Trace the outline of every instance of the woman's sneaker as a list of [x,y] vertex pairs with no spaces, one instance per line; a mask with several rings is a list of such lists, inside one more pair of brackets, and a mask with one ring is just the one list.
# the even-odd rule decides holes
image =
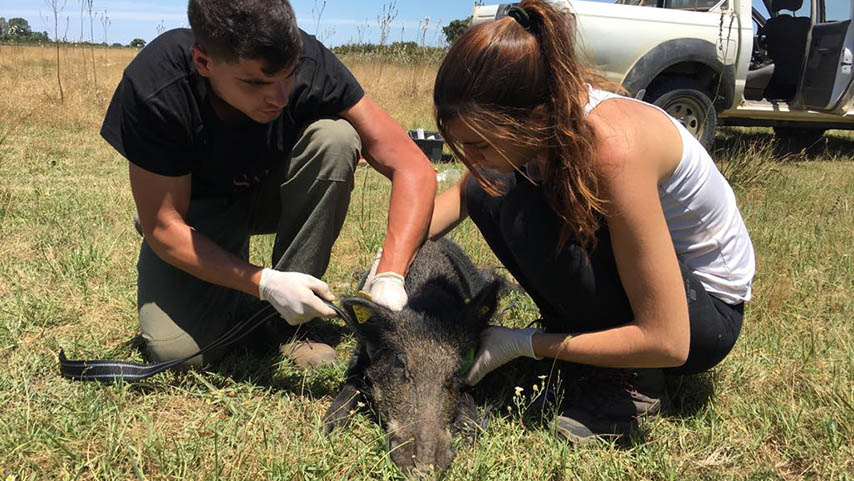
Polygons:
[[666,394],[663,370],[659,369],[614,369],[596,368],[586,381],[579,385],[580,392],[578,401],[566,408],[562,414],[557,417],[556,424],[557,431],[573,441],[582,442],[598,437],[609,439],[618,439],[629,435],[637,429],[639,418],[659,413]]

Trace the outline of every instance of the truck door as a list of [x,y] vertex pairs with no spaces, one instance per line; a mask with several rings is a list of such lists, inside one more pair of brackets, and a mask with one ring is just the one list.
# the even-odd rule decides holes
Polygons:
[[804,105],[809,109],[842,113],[844,106],[853,94],[851,87],[853,77],[852,66],[854,62],[854,26],[852,26],[852,15],[854,15],[854,0],[815,0],[817,17],[813,28],[801,89],[801,97]]

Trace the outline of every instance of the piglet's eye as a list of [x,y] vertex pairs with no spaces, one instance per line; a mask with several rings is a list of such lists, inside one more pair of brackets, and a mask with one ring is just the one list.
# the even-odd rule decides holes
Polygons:
[[394,358],[393,363],[393,367],[396,369],[400,369],[404,370],[406,369],[406,365],[405,361],[401,355],[395,355]]

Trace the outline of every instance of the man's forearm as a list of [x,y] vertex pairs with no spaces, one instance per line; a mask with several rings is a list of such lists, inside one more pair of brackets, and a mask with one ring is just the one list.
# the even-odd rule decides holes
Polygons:
[[404,275],[415,256],[418,249],[426,237],[430,222],[436,190],[435,174],[428,163],[421,168],[396,173],[393,177],[387,231],[383,249],[383,255],[376,272],[393,271]]
[[146,239],[152,249],[164,261],[204,281],[238,290],[257,297],[262,267],[255,266],[228,252],[204,235],[196,231],[186,224],[176,222],[168,226],[155,228],[150,237]]

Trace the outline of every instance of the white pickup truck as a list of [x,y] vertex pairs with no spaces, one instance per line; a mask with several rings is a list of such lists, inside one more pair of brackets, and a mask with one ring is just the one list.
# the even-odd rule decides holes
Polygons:
[[[854,59],[854,0],[662,0],[581,1],[552,0],[573,12],[577,20],[577,35],[580,52],[609,79],[622,85],[629,94],[660,106],[680,121],[707,146],[713,144],[716,126],[773,126],[776,136],[797,137],[802,142],[815,142],[828,129],[854,129],[852,66]],[[475,6],[471,23],[476,24],[505,16],[510,4]]]

